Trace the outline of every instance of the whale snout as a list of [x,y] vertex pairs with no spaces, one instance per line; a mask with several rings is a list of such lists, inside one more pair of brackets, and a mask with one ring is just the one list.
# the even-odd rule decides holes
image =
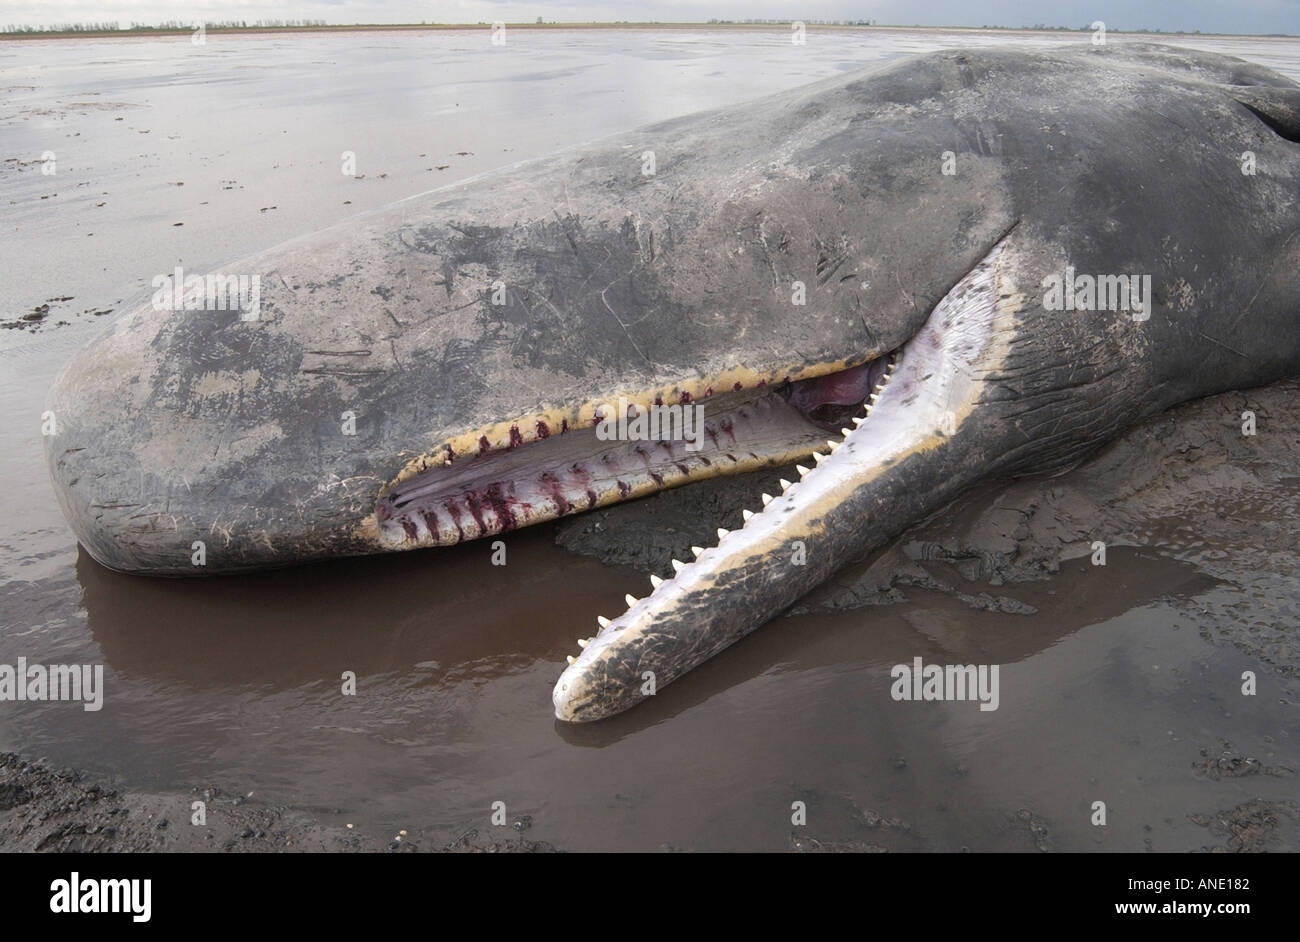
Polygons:
[[327,405],[316,415],[285,394],[282,381],[265,369],[265,358],[249,354],[259,341],[258,328],[227,312],[160,311],[146,305],[120,316],[105,335],[75,355],[56,380],[46,401],[44,448],[55,494],[78,540],[94,559],[113,570],[168,575],[191,575],[283,565],[339,553],[366,551],[365,518],[371,512],[380,481],[355,471],[370,459],[341,435]]

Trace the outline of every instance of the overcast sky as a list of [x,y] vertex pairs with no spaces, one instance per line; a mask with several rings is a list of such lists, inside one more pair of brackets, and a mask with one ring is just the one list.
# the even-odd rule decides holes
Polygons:
[[506,0],[195,0],[186,3],[151,0],[0,0],[0,24],[45,25],[69,22],[145,22],[211,20],[312,19],[334,24],[367,23],[534,21],[539,15],[548,20],[573,21],[651,20],[681,22],[744,18],[873,20],[885,25],[1040,25],[1080,27],[1099,19],[1113,29],[1151,29],[1264,34],[1279,33],[1300,34],[1300,0],[1088,0],[789,0],[569,0],[555,3]]

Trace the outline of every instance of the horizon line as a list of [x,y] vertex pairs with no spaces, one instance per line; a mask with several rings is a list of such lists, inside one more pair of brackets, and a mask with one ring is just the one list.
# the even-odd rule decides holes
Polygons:
[[[333,24],[312,20],[262,21],[250,24],[246,21],[213,20],[185,26],[178,21],[167,21],[158,25],[138,24],[113,26],[108,23],[70,23],[51,25],[8,24],[0,32],[0,38],[108,38],[124,35],[178,35],[194,32],[201,25],[205,33],[268,33],[401,30],[412,31],[464,30],[494,27],[498,22],[508,29],[650,29],[769,28],[786,26],[799,21],[809,28],[832,29],[940,31],[1003,31],[1041,33],[1089,33],[1092,26],[1007,26],[986,24],[978,26],[885,24],[861,21],[833,20],[783,20],[779,19],[729,20],[713,19],[704,21],[656,21],[602,20],[564,22],[558,21],[479,21],[471,23],[363,23]],[[1148,27],[1129,29],[1106,27],[1106,32],[1124,35],[1195,36],[1206,38],[1300,38],[1292,33],[1230,33]]]

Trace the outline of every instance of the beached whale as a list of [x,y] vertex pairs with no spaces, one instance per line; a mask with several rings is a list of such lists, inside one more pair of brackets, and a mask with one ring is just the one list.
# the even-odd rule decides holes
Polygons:
[[984,478],[1064,468],[1142,418],[1189,399],[1300,373],[1300,85],[1236,58],[1156,45],[1083,45],[1049,50],[998,48],[929,54],[803,87],[743,106],[675,120],[413,198],[226,268],[219,279],[159,278],[157,293],[69,363],[49,397],[48,461],[60,502],[82,545],[106,567],[183,576],[459,543],[709,477],[809,459],[802,476],[651,591],[601,627],[561,676],[553,694],[558,718],[592,720],[627,708],[768,620],[827,577]]

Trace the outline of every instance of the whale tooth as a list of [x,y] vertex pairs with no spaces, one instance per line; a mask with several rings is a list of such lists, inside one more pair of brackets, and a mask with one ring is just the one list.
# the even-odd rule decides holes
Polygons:
[[657,589],[662,585],[664,580],[660,577],[652,573],[649,578],[653,588]]
[[608,628],[612,620],[604,616],[597,616],[597,620],[599,627],[603,630]]
[[747,509],[742,509],[742,515],[743,519],[747,522],[755,516],[754,512]]
[[791,482],[785,479],[780,479],[779,483],[780,483],[783,492],[793,486]]
[[717,533],[718,539],[721,540],[727,536],[730,531],[726,530],[727,529],[718,528]]
[[625,597],[625,601],[629,609],[637,604],[639,600],[628,593]]
[[796,469],[799,473],[801,477],[805,476],[811,472],[811,469],[801,465],[796,465]]
[[774,499],[770,494],[763,493],[761,496],[762,505],[766,506]]
[[676,559],[672,559],[671,563],[676,573],[680,573],[685,567],[686,563],[683,562]]
[[705,552],[704,548],[696,546],[692,546],[691,549],[696,558],[698,558]]
[[813,454],[814,461],[818,464],[820,464],[827,459],[828,456],[819,452]]
[[574,665],[576,658],[571,655],[567,655],[566,658],[568,665]]
[[585,648],[591,639],[585,639],[579,638],[577,642],[580,648]]
[[860,427],[866,420],[865,416],[861,417],[854,417],[852,421],[856,426]]
[[841,442],[828,440],[826,444],[832,453],[839,446]]
[[846,438],[851,434],[851,430],[847,428],[841,428],[840,433]]

